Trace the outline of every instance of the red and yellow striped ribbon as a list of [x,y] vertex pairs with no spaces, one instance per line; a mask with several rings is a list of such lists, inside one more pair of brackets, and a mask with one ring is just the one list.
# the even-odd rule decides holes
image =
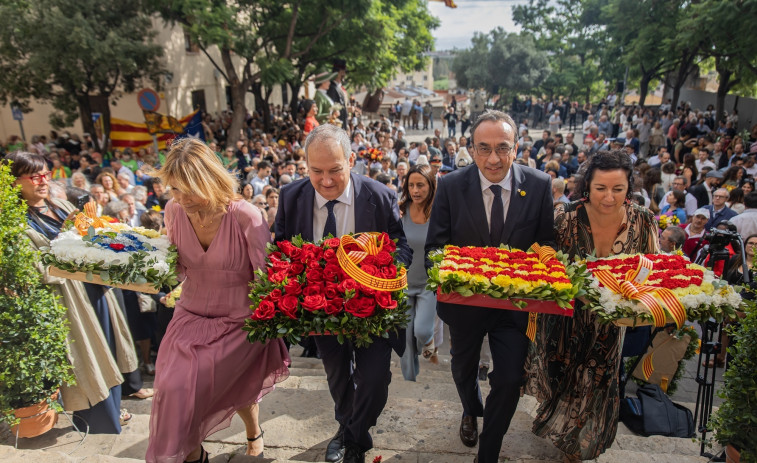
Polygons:
[[[541,246],[537,243],[534,243],[531,247],[537,254],[540,262],[545,264],[556,255],[556,251],[552,247],[546,246]],[[532,342],[534,342],[536,333],[538,316],[538,312],[529,312],[529,320],[527,328],[526,335]]]
[[642,364],[642,370],[645,380],[648,380],[652,374],[654,370],[653,363],[653,358],[654,352],[650,352],[645,358]]
[[82,236],[86,235],[90,226],[97,228],[102,228],[107,226],[107,223],[97,216],[97,203],[93,200],[92,200],[84,205],[84,212],[77,214],[74,220],[74,226]]
[[[395,291],[403,289],[407,286],[407,272],[404,267],[399,270],[397,278],[393,279],[385,279],[370,275],[359,268],[358,264],[364,260],[368,255],[376,255],[382,250],[383,244],[379,240],[380,234],[373,232],[369,233],[362,233],[358,235],[343,235],[340,240],[340,245],[337,251],[337,259],[342,269],[352,278],[359,283],[367,287],[377,291]],[[350,244],[356,244],[361,250],[347,253],[344,248]]]
[[[669,289],[643,285],[649,272],[644,272],[644,268],[651,271],[653,263],[644,256],[639,256],[640,258],[637,268],[629,271],[623,280],[618,280],[610,271],[600,270],[595,271],[594,275],[605,287],[629,300],[639,301],[648,311],[652,315],[655,326],[661,327],[666,324],[666,313],[674,319],[679,329],[683,326],[686,319],[686,313],[682,304]],[[636,280],[640,274],[644,276],[640,281]]]

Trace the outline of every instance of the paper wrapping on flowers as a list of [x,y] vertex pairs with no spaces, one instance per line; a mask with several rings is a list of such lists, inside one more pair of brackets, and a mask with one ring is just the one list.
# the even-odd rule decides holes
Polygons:
[[434,265],[429,271],[428,288],[437,292],[437,301],[465,305],[471,305],[496,309],[531,311],[527,335],[533,340],[535,333],[537,312],[573,316],[573,300],[582,294],[583,282],[587,275],[585,269],[580,266],[566,266],[567,257],[549,247],[535,244],[527,251],[509,248],[445,246],[443,250],[429,256]]
[[587,289],[588,308],[596,313],[602,322],[612,322],[621,326],[632,326],[649,325],[662,326],[668,323],[675,323],[680,329],[686,320],[695,321],[713,318],[719,321],[734,314],[741,301],[741,296],[732,286],[716,277],[712,271],[690,261],[682,255],[652,254],[623,254],[607,258],[587,260],[585,264],[592,274]]
[[368,345],[377,337],[387,337],[389,332],[405,327],[408,321],[405,288],[407,284],[406,269],[396,261],[396,243],[385,233],[361,233],[326,239],[316,243],[306,242],[298,235],[290,241],[281,241],[269,245],[265,268],[256,272],[256,280],[250,294],[252,314],[245,324],[249,342],[255,342],[278,338],[285,338],[295,344],[304,336],[310,334],[336,334],[341,343],[347,338],[360,346]]
[[166,236],[156,231],[139,227],[134,227],[114,221],[106,217],[97,217],[88,203],[85,207],[85,213],[81,213],[76,216],[73,227],[63,231],[51,242],[42,257],[43,263],[57,269],[54,273],[58,276],[110,286],[155,293],[164,285],[173,286],[177,284],[176,269],[177,252]]

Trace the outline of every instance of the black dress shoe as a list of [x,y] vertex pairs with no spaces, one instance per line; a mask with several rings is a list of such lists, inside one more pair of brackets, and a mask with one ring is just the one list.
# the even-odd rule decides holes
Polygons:
[[344,463],[365,463],[365,452],[363,451],[354,444],[351,443],[346,445],[345,452]]
[[478,439],[477,422],[477,418],[474,416],[463,416],[460,427],[460,437],[463,444],[469,447],[473,447],[477,445]]
[[478,380],[481,381],[487,381],[489,367],[485,365],[483,365],[478,367]]
[[340,425],[339,429],[327,446],[325,461],[331,463],[339,463],[343,461],[345,456],[344,431],[344,426]]

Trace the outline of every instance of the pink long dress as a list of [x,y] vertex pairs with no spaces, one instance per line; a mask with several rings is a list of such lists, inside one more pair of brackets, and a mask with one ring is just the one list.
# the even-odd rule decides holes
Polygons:
[[258,209],[245,201],[239,200],[231,203],[207,252],[202,247],[184,210],[172,201],[168,203],[165,216],[169,239],[179,250],[179,270],[186,276],[181,296],[177,302],[173,318],[161,343],[154,386],[155,390],[150,419],[150,437],[145,461],[160,463],[179,463],[208,436],[229,426],[235,411],[258,401],[278,383],[288,377],[289,355],[282,340],[250,344],[241,328],[250,313],[248,293],[254,270],[263,266],[266,244],[270,239],[267,223]]

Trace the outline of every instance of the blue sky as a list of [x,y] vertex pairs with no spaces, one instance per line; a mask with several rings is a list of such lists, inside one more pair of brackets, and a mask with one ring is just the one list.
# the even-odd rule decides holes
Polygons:
[[499,25],[509,32],[517,32],[521,29],[512,22],[512,5],[526,4],[528,0],[456,0],[457,8],[448,8],[441,2],[432,1],[428,2],[429,12],[441,20],[441,26],[433,32],[436,42],[435,47],[436,51],[456,48],[468,48],[474,32],[488,32]]

